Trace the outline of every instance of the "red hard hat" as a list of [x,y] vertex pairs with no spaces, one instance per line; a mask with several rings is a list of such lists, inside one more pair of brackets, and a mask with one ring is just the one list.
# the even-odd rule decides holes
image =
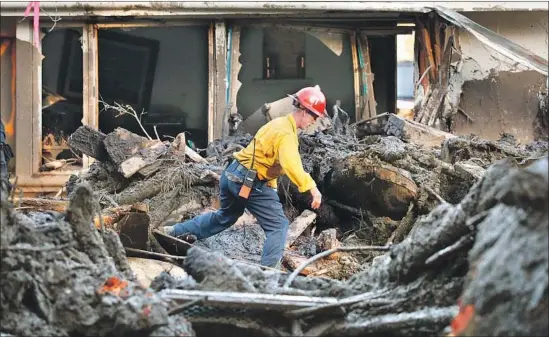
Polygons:
[[300,90],[294,95],[287,95],[294,99],[298,103],[315,114],[319,117],[323,117],[327,115],[326,106],[326,100],[325,96],[320,89],[321,88],[317,85],[313,87],[306,87]]

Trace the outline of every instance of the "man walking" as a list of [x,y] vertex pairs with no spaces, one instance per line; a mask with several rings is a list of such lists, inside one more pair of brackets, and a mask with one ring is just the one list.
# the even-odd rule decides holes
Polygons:
[[273,119],[258,130],[254,138],[247,147],[234,154],[234,159],[223,172],[220,179],[220,207],[217,211],[203,214],[185,222],[163,228],[167,234],[178,237],[190,242],[212,236],[232,226],[247,208],[255,217],[266,234],[261,261],[261,265],[278,268],[283,254],[289,224],[276,190],[278,177],[284,174],[295,184],[301,193],[309,192],[312,197],[311,208],[316,209],[320,206],[322,197],[314,181],[309,174],[304,171],[298,147],[298,138],[297,129],[307,129],[317,118],[326,116],[326,99],[319,86],[303,88],[293,95],[289,95],[293,100],[294,111],[289,115]]

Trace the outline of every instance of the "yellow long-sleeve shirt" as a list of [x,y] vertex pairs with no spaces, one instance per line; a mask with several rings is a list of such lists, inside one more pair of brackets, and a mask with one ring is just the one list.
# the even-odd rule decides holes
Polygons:
[[[268,180],[268,186],[276,188],[277,184],[276,178],[285,174],[298,188],[301,193],[308,191],[317,185],[308,173],[304,171],[298,147],[298,140],[296,122],[291,114],[286,116],[276,118],[266,124],[259,129],[255,136],[255,159],[253,167],[257,172],[259,180]],[[247,168],[251,168],[254,149],[254,140],[248,146],[232,156]]]

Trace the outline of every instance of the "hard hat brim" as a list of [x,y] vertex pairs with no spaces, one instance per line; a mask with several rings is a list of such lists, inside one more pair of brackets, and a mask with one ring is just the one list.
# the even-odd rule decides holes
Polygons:
[[315,109],[307,104],[305,104],[301,102],[293,95],[287,94],[287,96],[288,96],[294,100],[296,102],[302,105],[309,110],[314,113],[320,118],[327,116],[327,111],[325,108],[323,113],[320,113]]

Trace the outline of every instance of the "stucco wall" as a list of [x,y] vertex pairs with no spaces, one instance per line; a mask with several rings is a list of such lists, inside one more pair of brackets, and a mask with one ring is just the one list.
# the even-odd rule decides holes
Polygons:
[[[13,74],[13,55],[15,48],[15,40],[11,40],[10,44],[0,57],[0,110],[1,118],[6,128],[7,143],[11,146],[13,151],[15,152],[15,109],[13,105],[12,97],[15,93],[12,89],[12,81],[14,81]],[[0,35],[3,37],[15,37],[15,24],[16,20],[13,18],[3,18],[0,21]],[[14,167],[15,159],[12,159],[9,166],[11,170]]]
[[262,80],[263,64],[262,46],[263,42],[263,32],[261,28],[246,27],[242,31],[240,46],[241,55],[240,60],[242,67],[238,75],[238,79],[242,84],[237,95],[237,111],[245,117],[249,116],[264,103],[275,101],[306,86],[318,84],[327,96],[328,107],[332,106],[336,100],[341,100],[343,109],[354,116],[354,97],[352,63],[349,38],[343,37],[342,53],[338,56],[316,37],[306,33],[305,49],[306,63],[306,79]]
[[[473,117],[474,122],[467,121],[463,115],[458,114],[455,126],[455,134],[462,134],[474,133],[484,138],[496,140],[503,131],[513,134],[522,143],[533,140],[533,125],[537,109],[537,94],[541,87],[545,86],[546,77],[534,71],[530,71],[485,46],[473,36],[466,31],[460,30],[459,39],[463,55],[467,58],[463,66],[463,74],[465,81],[460,105],[467,113]],[[478,12],[465,14],[470,19],[546,59],[548,58],[548,19],[547,12]]]

